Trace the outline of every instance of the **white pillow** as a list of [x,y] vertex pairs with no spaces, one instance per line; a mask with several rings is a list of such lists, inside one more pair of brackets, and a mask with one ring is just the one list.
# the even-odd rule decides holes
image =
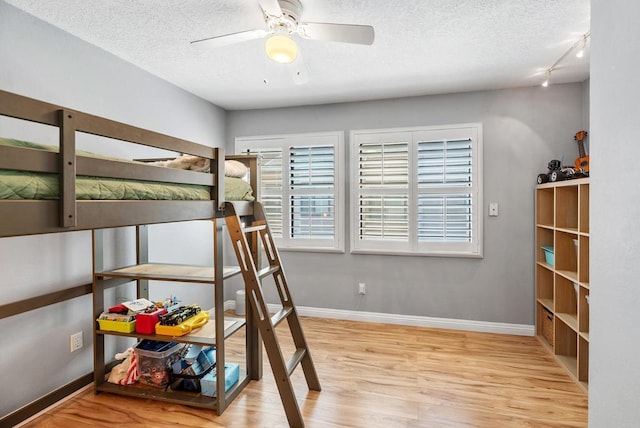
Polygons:
[[225,160],[225,176],[239,178],[243,178],[247,175],[248,169],[244,164],[238,161],[234,160]]

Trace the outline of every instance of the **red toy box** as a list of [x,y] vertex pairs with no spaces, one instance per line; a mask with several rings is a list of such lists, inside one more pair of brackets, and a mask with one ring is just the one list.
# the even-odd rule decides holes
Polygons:
[[136,332],[140,334],[155,334],[155,326],[158,322],[158,316],[167,313],[166,308],[159,308],[153,312],[148,313],[146,312],[137,314],[136,319]]

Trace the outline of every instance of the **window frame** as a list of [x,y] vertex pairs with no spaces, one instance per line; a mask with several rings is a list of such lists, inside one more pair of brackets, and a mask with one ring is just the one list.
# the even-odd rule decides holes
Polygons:
[[[483,258],[483,134],[482,123],[464,123],[458,124],[396,128],[351,130],[349,135],[350,199],[350,252],[356,254],[376,254],[463,257]],[[418,237],[418,195],[423,194],[460,194],[464,192],[471,194],[472,205],[471,218],[471,243],[447,242],[419,242]],[[418,142],[433,141],[438,139],[453,141],[459,139],[471,139],[471,172],[471,186],[429,187],[418,187]],[[374,189],[361,189],[360,184],[359,150],[362,144],[400,143],[408,142],[408,179],[406,188]],[[407,194],[408,236],[407,240],[360,240],[360,208],[359,199],[361,195],[388,195],[403,196]]]
[[[279,250],[288,251],[333,252],[345,253],[345,196],[346,192],[344,174],[345,163],[344,148],[344,132],[338,131],[323,132],[237,137],[235,139],[235,153],[246,153],[246,149],[282,149],[282,199],[283,203],[282,212],[282,237],[272,236]],[[317,146],[334,146],[334,180],[333,189],[312,189],[292,189],[290,183],[290,147]],[[292,227],[290,222],[291,204],[291,196],[298,196],[332,194],[334,198],[334,239],[291,238]]]

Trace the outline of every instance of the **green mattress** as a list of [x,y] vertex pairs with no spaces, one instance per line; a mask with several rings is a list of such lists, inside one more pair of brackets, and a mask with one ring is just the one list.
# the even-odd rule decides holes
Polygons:
[[[206,200],[210,199],[209,187],[205,186],[182,184],[83,176],[77,176],[76,181],[76,199],[81,200]],[[57,174],[10,170],[0,170],[0,199],[58,199],[59,191],[59,179]],[[225,177],[225,200],[254,200],[252,190],[247,182],[242,179],[230,177]],[[41,145],[19,140],[0,138],[0,145],[54,151],[58,151],[57,147]],[[78,151],[78,154],[109,159],[115,159],[99,155]]]

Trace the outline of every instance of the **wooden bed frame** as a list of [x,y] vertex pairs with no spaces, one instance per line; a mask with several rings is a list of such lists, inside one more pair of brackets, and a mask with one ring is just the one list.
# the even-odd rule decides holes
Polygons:
[[[223,322],[223,269],[222,240],[217,237],[222,231],[222,222],[215,221],[225,217],[224,179],[224,149],[200,145],[195,143],[0,90],[0,115],[53,126],[59,128],[60,142],[60,153],[0,145],[0,169],[18,170],[60,174],[60,200],[19,200],[0,199],[0,237],[19,236],[93,229],[94,253],[94,273],[98,257],[96,250],[96,229],[136,226],[138,258],[141,254],[146,257],[146,226],[150,224],[199,220],[215,220],[214,249],[216,324],[216,336],[223,337]],[[76,176],[92,176],[210,186],[210,200],[191,201],[151,200],[75,200]],[[77,155],[75,142],[77,132],[100,136],[126,142],[198,156],[210,159],[211,174]],[[9,317],[93,293],[94,304],[102,298],[95,296],[96,273],[92,283],[62,287],[59,291],[0,305],[0,319]],[[29,417],[104,374],[104,367],[99,368],[94,364],[95,373],[89,373],[7,416],[0,418],[0,425],[17,423]],[[249,310],[246,318],[248,351],[251,361],[248,365],[249,375],[242,383],[242,388],[251,379],[259,379],[261,375],[260,341],[252,314]],[[249,169],[249,182],[257,199],[259,186],[258,157],[239,155],[227,157],[244,163]],[[250,216],[253,212],[253,203],[245,201],[233,201],[233,211],[240,216]],[[231,402],[222,396],[216,407],[219,414]],[[103,340],[94,344],[99,354],[103,349]],[[96,362],[102,362],[101,357],[95,356]]]
[[[60,200],[0,200],[0,237],[94,229],[214,218],[221,217],[224,203],[224,149],[207,147],[185,140],[173,137],[0,90],[0,115],[49,125],[59,128],[60,140],[60,153],[22,148],[0,146],[0,169],[9,169],[60,174]],[[151,201],[127,200],[75,200],[75,180],[78,175],[205,185],[211,187],[211,201],[175,201],[155,200]],[[81,132],[161,149],[204,157],[211,161],[211,173],[205,173],[101,159],[77,155],[75,141],[77,132]],[[249,167],[252,189],[257,192],[257,160],[255,156],[231,156]],[[250,214],[251,203],[235,202],[236,209],[241,215]]]

